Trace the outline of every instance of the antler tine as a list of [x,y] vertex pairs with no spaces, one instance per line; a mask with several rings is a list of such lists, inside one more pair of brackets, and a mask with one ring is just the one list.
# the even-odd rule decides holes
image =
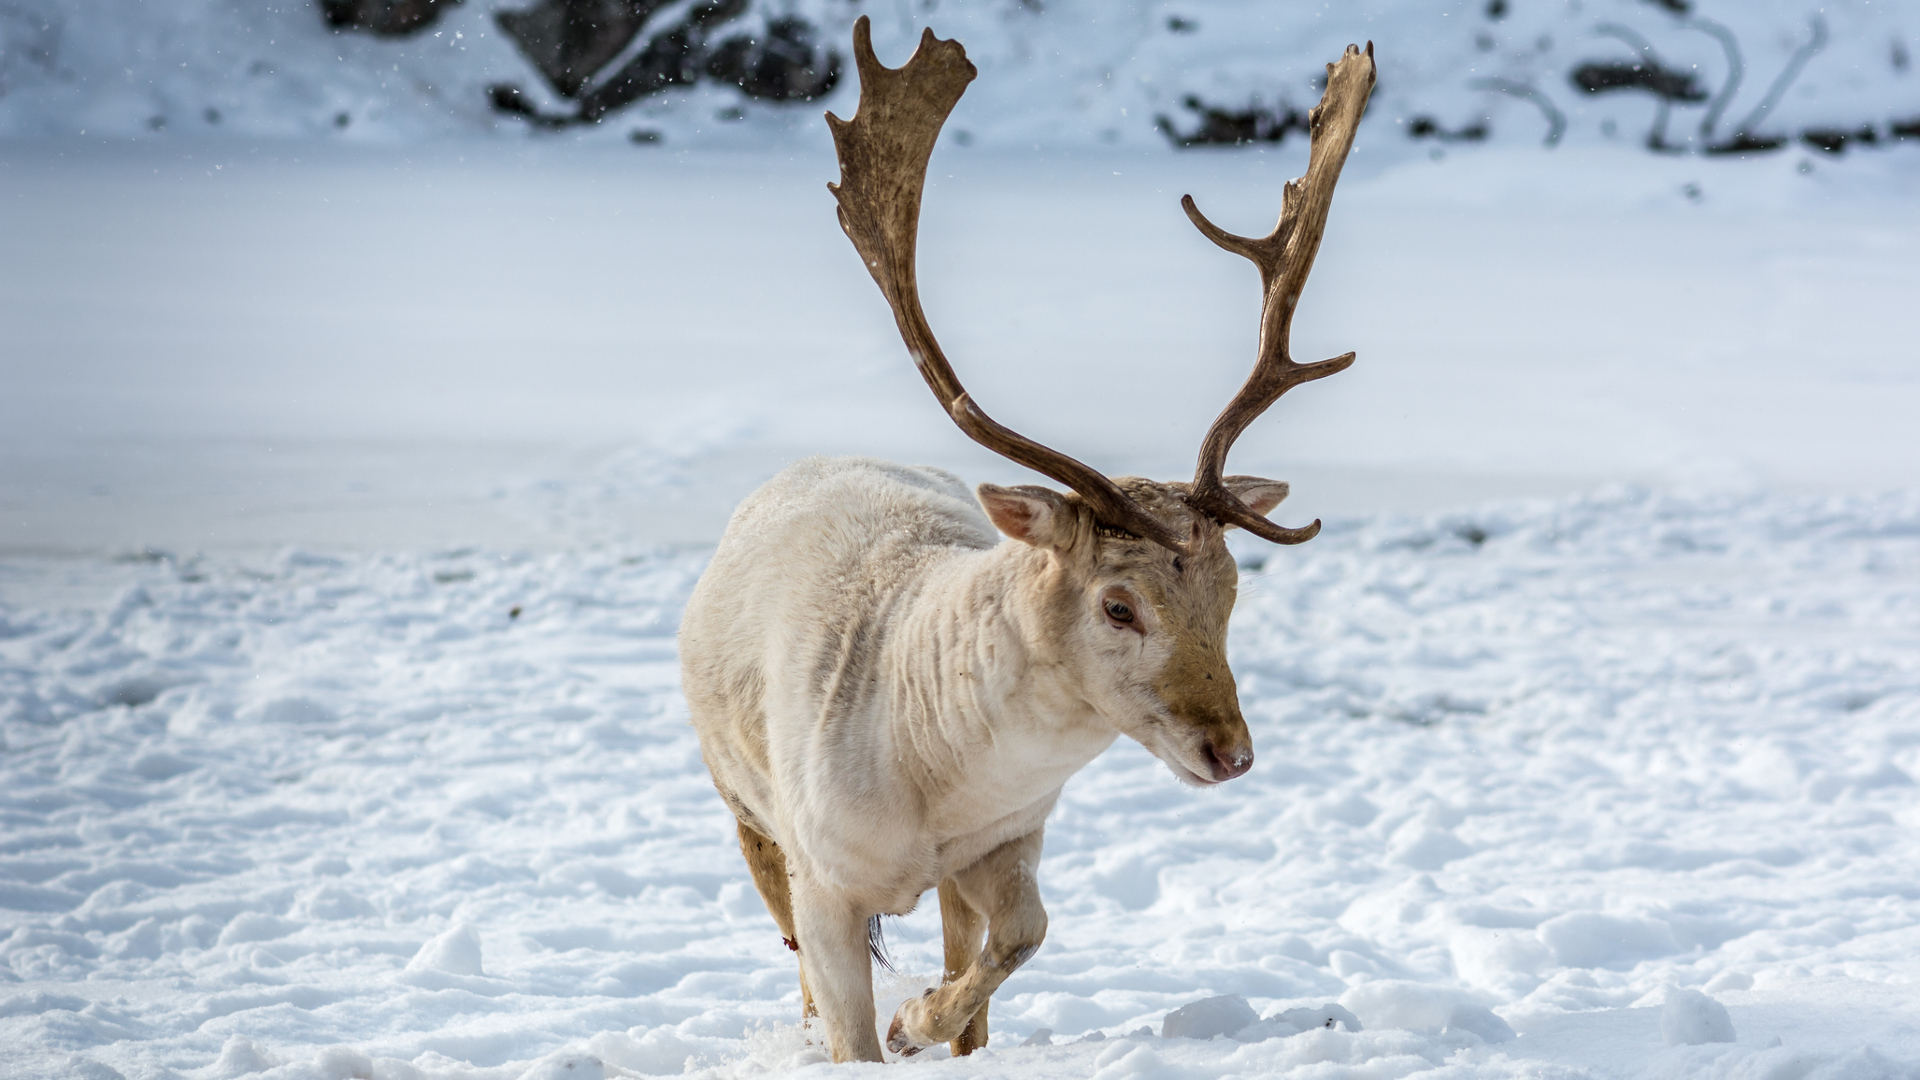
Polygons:
[[1319,533],[1320,521],[1296,530],[1282,527],[1254,513],[1223,484],[1222,474],[1229,449],[1246,427],[1292,387],[1342,371],[1356,359],[1353,352],[1319,363],[1302,365],[1290,359],[1290,323],[1323,237],[1333,193],[1375,80],[1372,42],[1363,53],[1351,44],[1337,63],[1327,65],[1328,79],[1321,102],[1308,113],[1311,142],[1309,166],[1305,177],[1285,183],[1280,218],[1272,234],[1258,240],[1228,233],[1205,218],[1189,195],[1181,204],[1197,228],[1216,245],[1254,261],[1261,274],[1264,298],[1257,361],[1249,378],[1210,427],[1201,446],[1190,503],[1222,523],[1238,525],[1281,545],[1304,542]]
[[986,447],[1079,492],[1103,524],[1115,526],[1181,553],[1186,551],[1186,539],[1142,509],[1105,475],[1074,459],[1031,440],[993,421],[968,395],[934,337],[919,301],[915,262],[918,217],[928,161],[941,127],[977,73],[958,41],[939,39],[927,28],[914,55],[899,70],[884,67],[873,52],[869,17],[861,16],[854,25],[854,52],[861,85],[856,115],[850,122],[827,114],[841,167],[841,183],[827,185],[838,201],[840,222],[893,310],[897,326],[923,378],[963,432]]

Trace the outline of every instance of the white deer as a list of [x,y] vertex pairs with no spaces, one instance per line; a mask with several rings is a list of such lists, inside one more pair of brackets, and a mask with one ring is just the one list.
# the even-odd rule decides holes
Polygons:
[[1192,483],[1109,477],[994,423],[968,397],[931,333],[918,300],[913,253],[927,160],[944,121],[976,73],[959,44],[926,34],[903,69],[878,63],[864,16],[853,30],[861,96],[853,122],[828,115],[841,165],[839,219],[889,302],[917,367],[959,426],[977,441],[1071,488],[979,486],[976,501],[952,474],[867,459],[807,459],[780,473],[739,506],[687,609],[680,633],[684,688],[711,777],[733,813],[752,878],[799,963],[805,1014],[822,1019],[833,1060],[883,1060],[870,979],[872,919],[911,911],[927,890],[938,888],[945,949],[944,983],[899,1007],[885,1041],[898,1054],[948,1040],[957,1055],[985,1045],[990,994],[1040,946],[1047,925],[1036,882],[1044,823],[1067,779],[1123,734],[1137,740],[1187,783],[1206,787],[1245,774],[1254,756],[1224,649],[1238,573],[1222,534],[1237,526],[1280,544],[1309,540],[1321,524],[1285,530],[1264,517],[1288,494],[1284,482],[1221,474],[1232,441],[1289,387],[1345,369],[1354,354],[1304,366],[1288,358],[1289,321],[1323,236],[1331,195],[1374,80],[1373,48],[1345,50],[1310,121],[1312,143],[1307,176],[1286,185],[1280,222],[1270,237],[1249,240],[1217,229],[1185,198],[1184,209],[1207,237],[1260,267],[1265,297],[1256,370],[1206,434]]

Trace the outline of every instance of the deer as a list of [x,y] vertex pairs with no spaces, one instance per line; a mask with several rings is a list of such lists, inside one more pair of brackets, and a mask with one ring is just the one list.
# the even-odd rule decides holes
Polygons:
[[1123,735],[1137,741],[1184,783],[1206,789],[1246,774],[1255,756],[1225,648],[1240,571],[1223,538],[1234,527],[1283,546],[1311,540],[1322,523],[1286,529],[1266,517],[1290,492],[1285,482],[1222,473],[1232,443],[1288,389],[1347,369],[1356,354],[1301,365],[1290,358],[1290,323],[1326,228],[1330,201],[1375,79],[1372,43],[1343,51],[1309,120],[1311,145],[1306,176],[1285,183],[1278,226],[1266,238],[1243,238],[1213,225],[1187,196],[1181,206],[1207,240],[1256,264],[1264,295],[1254,371],[1205,433],[1190,483],[1110,476],[996,423],[968,394],[935,338],[920,304],[915,265],[918,219],[929,158],[942,126],[976,73],[961,44],[924,31],[913,56],[898,70],[879,63],[864,15],[852,31],[860,94],[852,121],[827,113],[842,175],[832,192],[842,227],[889,304],[910,357],[948,415],[971,439],[1065,487],[966,485],[950,472],[865,458],[808,458],[791,465],[739,504],[689,600],[679,633],[684,695],[713,784],[732,813],[751,878],[799,965],[803,1023],[820,1022],[833,1061],[884,1061],[872,982],[880,916],[909,914],[928,890],[937,891],[945,955],[941,983],[897,1008],[884,1047],[903,1057],[944,1042],[957,1057],[987,1044],[989,998],[1039,948],[1048,927],[1037,881],[1045,822],[1068,779]]

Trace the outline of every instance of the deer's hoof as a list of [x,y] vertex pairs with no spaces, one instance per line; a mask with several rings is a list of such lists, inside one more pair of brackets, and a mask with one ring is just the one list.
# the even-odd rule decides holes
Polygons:
[[930,1037],[921,1029],[921,1000],[915,999],[902,1003],[889,1027],[886,1043],[888,1050],[904,1056],[910,1056],[927,1046],[939,1040]]
[[917,1052],[918,1048],[912,1047],[910,1041],[905,1034],[902,1016],[897,1012],[890,1025],[887,1037],[886,1044],[889,1051],[905,1056]]

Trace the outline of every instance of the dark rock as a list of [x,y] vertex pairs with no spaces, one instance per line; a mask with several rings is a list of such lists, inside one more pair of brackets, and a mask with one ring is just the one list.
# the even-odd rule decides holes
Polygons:
[[498,83],[488,87],[489,100],[495,111],[520,117],[538,126],[557,129],[574,121],[572,116],[544,114],[529,100],[520,86],[508,83]]
[[462,0],[320,0],[321,14],[327,25],[337,30],[358,30],[385,37],[402,37],[424,30]]
[[1911,138],[1920,139],[1920,116],[1908,120],[1891,122],[1889,126],[1890,137],[1897,139],[1907,139]]
[[580,98],[580,118],[590,123],[621,107],[674,86],[691,85],[697,81],[699,70],[694,34],[687,26],[677,26],[649,41],[645,49],[611,77]]
[[1813,128],[1803,131],[1800,137],[1803,142],[1826,153],[1836,155],[1843,153],[1850,142],[1871,145],[1877,143],[1877,134],[1871,126],[1863,126],[1854,130]]
[[1256,101],[1243,109],[1231,109],[1207,104],[1196,96],[1189,96],[1183,100],[1184,107],[1198,115],[1199,122],[1196,128],[1186,134],[1178,131],[1169,117],[1162,115],[1156,118],[1156,125],[1176,146],[1187,148],[1206,146],[1238,146],[1253,143],[1281,143],[1289,131],[1309,132],[1306,115],[1288,104],[1269,108]]
[[784,17],[771,20],[762,34],[728,37],[712,49],[707,59],[706,72],[712,79],[735,85],[751,98],[773,101],[806,101],[826,95],[838,84],[843,60],[837,52],[818,48],[812,25],[796,17]]
[[[533,7],[499,14],[496,21],[557,92],[578,102],[571,116],[540,113],[517,85],[499,84],[488,90],[494,110],[548,126],[596,122],[634,101],[705,79],[733,85],[750,98],[778,102],[811,100],[831,92],[839,82],[843,61],[839,53],[820,47],[815,26],[793,15],[768,19],[760,30],[716,39],[719,30],[747,13],[751,0],[706,0],[691,7],[679,21],[648,32],[646,24],[669,0],[543,0]],[[608,69],[622,53],[631,57],[609,74]]]
[[1418,115],[1408,121],[1408,136],[1414,140],[1429,139],[1447,143],[1484,141],[1490,135],[1490,128],[1485,118],[1449,131],[1434,117],[1427,115]]
[[1771,152],[1779,149],[1786,145],[1787,140],[1783,137],[1759,136],[1746,132],[1739,132],[1725,142],[1707,145],[1705,153],[1712,155]]
[[496,23],[558,93],[569,98],[578,96],[596,72],[614,59],[638,34],[649,17],[669,0],[545,0],[528,9],[499,11],[495,16]]
[[683,21],[655,35],[638,55],[611,76],[580,97],[579,118],[584,122],[595,122],[605,115],[632,102],[673,87],[695,84],[703,72],[707,41],[713,29],[743,14],[749,0],[710,0],[693,8]]
[[1570,75],[1573,84],[1586,92],[1596,94],[1619,90],[1643,90],[1670,101],[1699,102],[1707,100],[1708,92],[1698,84],[1694,74],[1666,68],[1649,59],[1636,62],[1588,62],[1577,67]]

